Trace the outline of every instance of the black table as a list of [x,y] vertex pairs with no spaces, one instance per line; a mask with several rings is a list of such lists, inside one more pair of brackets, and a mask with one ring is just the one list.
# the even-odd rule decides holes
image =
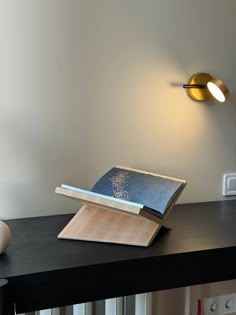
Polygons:
[[236,279],[236,200],[187,204],[176,206],[168,219],[172,225],[171,231],[161,230],[152,245],[148,248],[90,242],[59,240],[55,237],[74,215],[60,215],[12,220],[6,221],[10,226],[13,236],[11,244],[6,253],[0,256],[0,279],[5,279],[0,281],[0,315],[7,306],[10,315],[14,304],[18,313],[115,297],[199,284]]

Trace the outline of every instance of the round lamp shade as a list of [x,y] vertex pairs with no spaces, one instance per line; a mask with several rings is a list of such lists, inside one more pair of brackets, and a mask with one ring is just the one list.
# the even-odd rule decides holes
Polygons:
[[226,99],[229,95],[229,91],[226,85],[220,80],[215,78],[208,82],[207,85],[208,89],[214,98],[218,100],[220,102],[225,102]]

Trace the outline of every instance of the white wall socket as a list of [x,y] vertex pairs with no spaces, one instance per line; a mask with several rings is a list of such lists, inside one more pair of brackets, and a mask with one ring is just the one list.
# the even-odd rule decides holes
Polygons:
[[204,299],[204,315],[222,315],[234,313],[236,312],[236,294],[226,294],[228,295],[223,295],[219,296],[211,297]]
[[236,298],[235,294],[231,294],[229,295],[225,295],[221,296],[221,305],[223,314],[228,314],[232,313],[236,311],[236,307],[235,298]]
[[229,196],[236,195],[236,173],[233,173],[229,174],[224,174],[223,177],[223,195],[225,196]]
[[215,296],[217,297],[212,297],[204,299],[204,315],[221,315],[220,310],[220,301],[219,296]]

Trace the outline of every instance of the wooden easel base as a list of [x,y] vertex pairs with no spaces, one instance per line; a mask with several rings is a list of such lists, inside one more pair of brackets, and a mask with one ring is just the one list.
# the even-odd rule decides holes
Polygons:
[[85,240],[88,241],[105,242],[141,246],[149,246],[161,227],[161,225],[148,219],[144,218],[144,217],[110,210],[94,206],[87,205],[83,205],[77,213],[57,237],[63,239]]

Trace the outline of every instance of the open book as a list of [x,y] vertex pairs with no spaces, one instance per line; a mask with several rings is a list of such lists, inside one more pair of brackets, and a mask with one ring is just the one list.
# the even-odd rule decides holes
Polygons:
[[[110,242],[115,242],[124,244],[128,244],[148,246],[159,230],[161,226],[169,227],[166,219],[171,210],[186,184],[185,180],[178,179],[122,166],[118,166],[113,168],[100,178],[90,191],[63,184],[59,187],[57,187],[55,192],[62,195],[80,200],[84,205],[72,220],[58,236],[60,238],[79,239]],[[136,230],[132,230],[133,225],[137,225]],[[120,236],[116,233],[120,230]],[[127,237],[124,235],[129,231]],[[113,225],[113,230],[110,229]],[[138,238],[140,240],[134,241]]]

